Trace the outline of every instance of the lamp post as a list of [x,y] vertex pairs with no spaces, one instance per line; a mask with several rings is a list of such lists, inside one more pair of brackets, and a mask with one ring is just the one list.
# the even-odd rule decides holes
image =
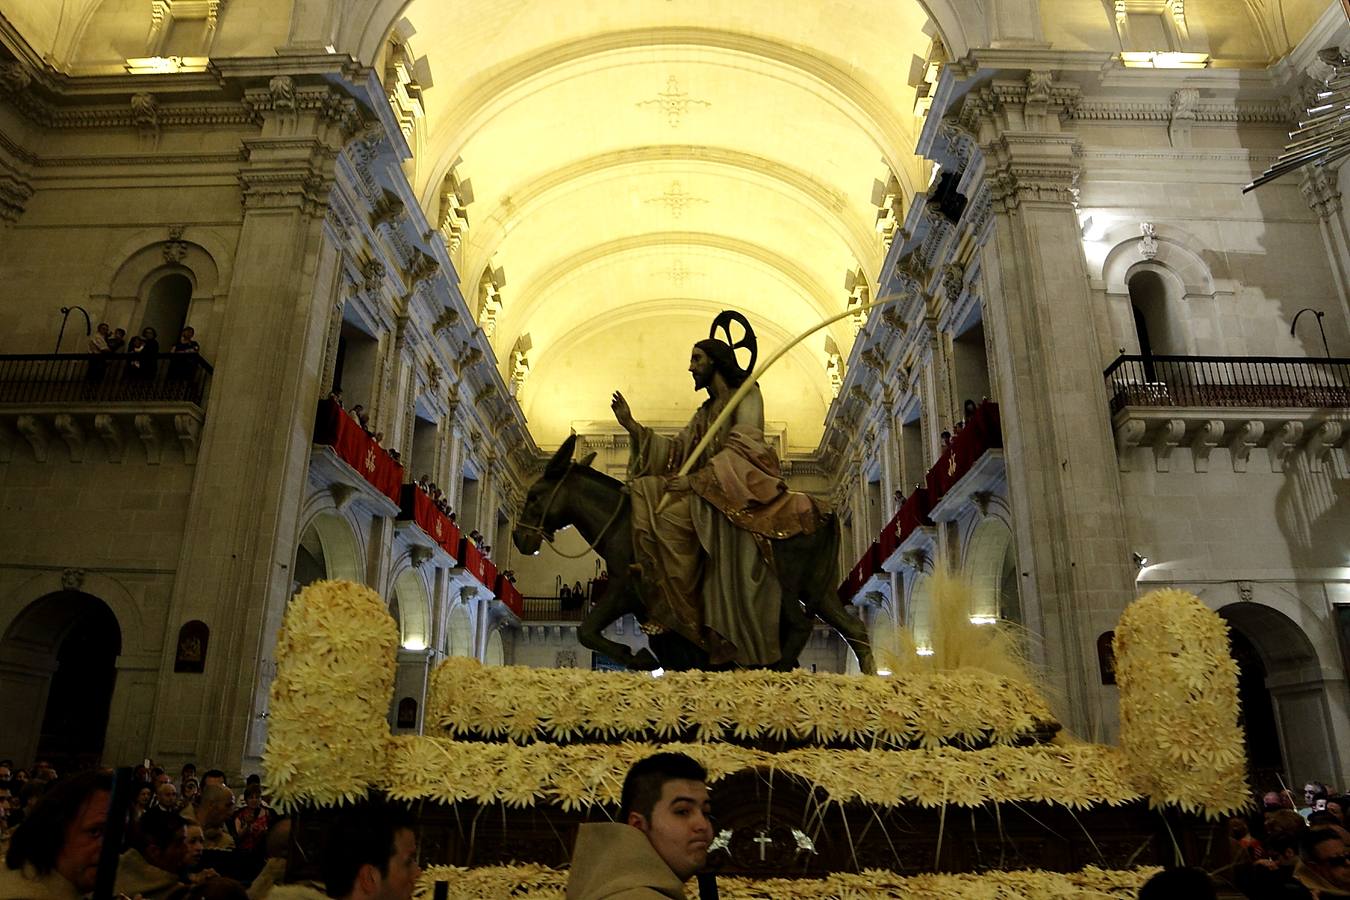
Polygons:
[[72,311],[79,310],[84,317],[86,325],[86,337],[89,337],[92,333],[91,321],[88,312],[81,306],[75,305],[67,307],[61,307],[60,311],[63,315],[62,325],[59,331],[55,349],[54,352],[59,354],[61,343],[68,319]]
[[1299,310],[1296,314],[1291,324],[1291,337],[1295,335],[1297,323],[1302,314],[1309,312],[1313,313],[1317,322],[1322,342],[1324,346],[1324,352],[1327,358],[1331,358],[1322,321],[1326,312],[1309,307]]

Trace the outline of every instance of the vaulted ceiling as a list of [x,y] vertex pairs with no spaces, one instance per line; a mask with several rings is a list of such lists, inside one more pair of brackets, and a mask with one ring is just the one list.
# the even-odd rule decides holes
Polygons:
[[[597,0],[587,3],[413,0],[392,34],[422,85],[411,172],[429,218],[436,222],[443,209],[447,173],[469,183],[468,227],[455,258],[466,298],[474,308],[484,272],[498,273],[500,303],[491,340],[505,376],[511,376],[512,352],[527,335],[530,372],[518,397],[538,443],[552,447],[570,430],[611,424],[609,393],[623,389],[640,420],[654,424],[683,422],[695,403],[687,370],[689,345],[707,335],[710,321],[723,307],[745,311],[760,337],[761,357],[844,306],[857,273],[875,280],[885,250],[875,226],[874,184],[894,172],[907,195],[926,181],[926,169],[909,153],[919,130],[914,85],[932,44],[932,28],[917,1],[875,0],[790,4],[760,0]],[[831,397],[823,333],[809,340],[763,377],[768,419],[792,450],[815,447]],[[846,356],[853,330],[845,321],[827,333]]]

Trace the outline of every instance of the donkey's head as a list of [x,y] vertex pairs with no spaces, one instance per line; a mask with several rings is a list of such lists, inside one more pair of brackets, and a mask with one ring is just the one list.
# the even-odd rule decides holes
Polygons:
[[523,554],[532,555],[537,553],[543,539],[551,540],[555,531],[572,523],[566,512],[567,504],[562,496],[566,489],[564,483],[573,466],[589,466],[596,454],[592,453],[574,463],[572,459],[578,437],[573,434],[567,438],[549,461],[542,475],[530,486],[516,526],[512,534],[514,545]]

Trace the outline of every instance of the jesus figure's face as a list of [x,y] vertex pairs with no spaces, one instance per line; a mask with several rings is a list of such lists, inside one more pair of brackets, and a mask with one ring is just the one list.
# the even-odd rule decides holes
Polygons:
[[696,346],[692,349],[689,371],[692,374],[696,391],[708,388],[711,383],[715,371],[712,359],[701,349]]

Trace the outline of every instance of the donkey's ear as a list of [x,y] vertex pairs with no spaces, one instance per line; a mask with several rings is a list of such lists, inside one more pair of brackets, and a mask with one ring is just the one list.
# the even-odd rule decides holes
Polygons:
[[571,462],[578,436],[573,432],[563,443],[546,466],[545,477],[552,478],[561,477],[566,471]]
[[586,467],[590,467],[596,457],[597,453],[593,451],[576,461],[576,466]]

